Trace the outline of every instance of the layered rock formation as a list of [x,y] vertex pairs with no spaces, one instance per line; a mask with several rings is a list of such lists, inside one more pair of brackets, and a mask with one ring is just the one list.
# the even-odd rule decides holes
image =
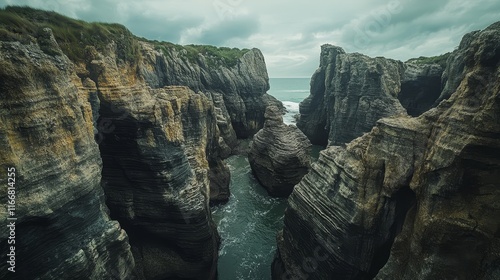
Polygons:
[[452,52],[448,58],[447,62],[447,66],[442,75],[442,81],[443,89],[439,97],[436,101],[434,105],[437,106],[441,101],[449,98],[456,90],[465,76],[465,60],[467,55],[466,51],[469,49],[474,37],[478,31],[474,31],[467,34],[463,37],[458,48]]
[[404,69],[403,62],[378,57],[374,59],[358,53],[346,54],[342,48],[330,45],[323,45],[321,49],[320,65],[311,79],[311,94],[300,105],[300,116],[297,125],[310,140],[313,144],[324,145],[329,144],[336,145],[348,142],[364,133],[369,131],[379,118],[406,113],[397,99],[401,86]]
[[[54,42],[50,30],[45,30],[39,39],[40,45],[15,42],[0,42],[0,130],[0,160],[2,184],[0,199],[2,205],[7,206],[7,168],[15,167],[17,196],[14,216],[8,215],[6,207],[0,207],[0,212],[3,228],[0,232],[0,247],[3,255],[0,270],[0,279],[134,279],[134,262],[127,235],[116,221],[110,220],[100,184],[102,164],[98,146],[94,140],[91,106],[75,85],[78,80],[71,63]],[[15,246],[16,261],[15,274],[8,271],[5,257],[11,246]],[[16,244],[8,243],[6,225],[13,221],[7,221],[7,217],[15,218]]]
[[500,211],[498,182],[500,178],[500,124],[498,120],[500,113],[500,23],[496,23],[484,30],[464,37],[469,43],[460,45],[459,52],[465,54],[463,78],[450,98],[418,118],[405,116],[382,119],[371,132],[353,141],[344,147],[333,146],[322,152],[319,160],[295,188],[289,199],[289,206],[286,211],[283,231],[278,237],[278,254],[273,266],[273,279],[500,279]]
[[[183,47],[166,44],[156,45],[150,42],[141,42],[144,60],[140,65],[140,72],[149,86],[156,88],[171,85],[183,85],[188,86],[196,92],[200,91],[211,94],[218,111],[220,109],[219,118],[221,134],[225,142],[229,147],[234,148],[236,144],[236,138],[246,138],[250,137],[263,127],[265,108],[270,105],[276,105],[281,106],[279,101],[266,93],[269,89],[269,81],[263,54],[257,49],[246,50],[241,51],[241,57],[235,60],[232,65],[216,59],[192,46]],[[190,54],[192,58],[188,59],[186,54]]]
[[290,194],[295,186],[309,170],[310,166],[310,155],[311,144],[307,138],[296,126],[283,124],[282,111],[277,106],[270,106],[266,109],[265,118],[265,127],[256,134],[250,144],[248,157],[250,165],[256,177],[272,196],[285,197]]
[[[215,279],[218,243],[218,235],[211,218],[209,202],[224,202],[229,198],[229,171],[222,159],[232,153],[237,137],[246,137],[263,127],[265,107],[278,102],[265,93],[269,86],[262,53],[255,49],[229,52],[234,60],[228,61],[216,52],[210,56],[200,51],[194,59],[185,47],[157,48],[156,43],[140,41],[119,25],[91,24],[72,20],[53,13],[24,8],[8,8],[0,13],[12,12],[25,29],[0,24],[2,43],[0,85],[2,92],[2,141],[8,152],[2,155],[2,166],[13,165],[18,169],[25,193],[18,203],[24,206],[19,211],[21,238],[28,241],[19,246],[19,252],[31,256],[23,259],[24,264],[33,267],[24,269],[26,278],[59,279],[63,276],[79,279],[127,279],[136,276],[140,279]],[[112,218],[118,220],[127,233],[122,230],[116,221],[108,220],[102,189]],[[5,251],[8,243],[3,232],[0,241]],[[48,30],[39,26],[53,26],[55,36]],[[73,65],[64,54],[72,58]]]
[[401,82],[401,90],[397,97],[403,107],[407,109],[407,113],[411,116],[418,116],[432,108],[435,104],[436,100],[440,97],[442,91],[441,84],[441,77],[444,70],[439,64],[425,64],[405,63],[405,69],[403,78]]
[[[216,138],[208,138],[216,134],[208,133],[216,128],[214,108],[204,95],[197,94],[184,87],[172,87],[146,91],[138,87],[130,94],[118,96],[115,88],[100,88],[101,103],[100,116],[111,121],[114,126],[114,133],[104,138],[100,146],[103,162],[103,184],[112,218],[117,219],[128,233],[139,272],[144,279],[164,279],[168,278],[207,279],[207,275],[214,275],[216,269],[212,266],[217,254],[217,234],[208,209],[209,179],[207,172],[209,165],[205,152],[210,142],[218,142]],[[111,103],[118,110],[113,112]]]

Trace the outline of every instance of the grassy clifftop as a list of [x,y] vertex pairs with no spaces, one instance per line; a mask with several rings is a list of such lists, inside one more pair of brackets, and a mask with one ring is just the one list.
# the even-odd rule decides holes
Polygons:
[[133,35],[128,29],[123,26],[118,24],[98,23],[89,23],[79,20],[72,19],[54,12],[40,10],[27,7],[9,6],[0,10],[0,40],[7,41],[19,41],[23,42],[34,41],[41,29],[48,27],[52,29],[54,35],[63,52],[72,60],[76,62],[83,62],[86,46],[91,45],[101,52],[112,40],[117,44],[118,58],[122,59],[129,62],[134,62],[139,55],[138,45]]
[[221,66],[232,67],[236,65],[239,58],[241,58],[250,49],[243,49],[223,47],[218,47],[207,45],[187,45],[183,46],[166,42],[152,41],[147,41],[154,45],[157,50],[162,51],[165,55],[169,55],[171,50],[176,50],[184,55],[187,60],[193,63],[196,63],[200,54],[204,56],[206,59],[208,66],[213,67]]
[[417,58],[412,58],[405,62],[408,62],[406,63],[425,64],[437,64],[443,67],[443,69],[446,68],[446,62],[451,53],[449,52],[438,56],[430,57],[426,57],[422,56]]
[[140,58],[140,53],[138,41],[146,41],[154,45],[157,50],[163,51],[167,55],[171,49],[179,50],[183,57],[193,63],[197,63],[200,53],[207,59],[208,65],[212,67],[223,66],[230,67],[235,66],[239,58],[250,50],[222,47],[217,47],[206,45],[190,45],[182,46],[166,42],[152,41],[134,36],[124,25],[95,22],[91,23],[70,18],[51,11],[46,11],[28,7],[8,6],[0,10],[0,41],[8,41],[35,42],[40,31],[47,27],[52,29],[54,36],[64,53],[74,62],[85,62],[85,47],[92,46],[102,52],[112,41],[116,42],[118,59],[134,64]]

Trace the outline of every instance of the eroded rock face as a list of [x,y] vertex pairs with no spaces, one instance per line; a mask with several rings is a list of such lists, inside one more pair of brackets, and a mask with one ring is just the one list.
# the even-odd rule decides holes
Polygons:
[[248,156],[250,165],[256,177],[272,196],[284,197],[290,194],[295,186],[309,170],[310,166],[310,152],[311,144],[307,138],[296,126],[283,124],[282,111],[277,106],[269,106],[266,110],[265,118],[266,119],[264,128],[257,133],[250,144],[249,152]]
[[[24,45],[18,42],[0,42],[0,145],[3,149],[0,153],[1,178],[7,178],[7,168],[14,167],[16,171],[16,184],[17,190],[15,216],[16,244],[8,243],[8,230],[0,231],[0,244],[2,252],[10,252],[6,249],[15,246],[17,259],[15,270],[15,279],[134,279],[134,261],[130,248],[127,235],[117,222],[109,219],[101,185],[101,158],[94,138],[91,107],[85,96],[74,84],[80,79],[74,74],[73,65],[57,46],[50,30],[44,30],[42,49],[36,44]],[[12,279],[13,274],[7,270],[7,263],[3,260],[0,265],[0,279]],[[7,205],[7,182],[2,180],[1,203]],[[8,225],[6,207],[0,207],[3,226]]]
[[310,140],[313,144],[324,145],[337,145],[348,142],[370,130],[379,118],[395,115],[405,114],[405,110],[397,99],[401,86],[401,82],[404,71],[403,62],[378,57],[374,59],[358,53],[346,54],[342,48],[330,45],[323,45],[321,50],[320,65],[311,79],[311,94],[300,105],[300,117],[297,125]]
[[[174,48],[166,48],[162,51],[155,50],[152,44],[145,42],[141,42],[144,60],[140,66],[140,72],[149,86],[156,88],[171,85],[186,85],[196,92],[200,91],[213,94],[216,106],[220,111],[219,118],[221,134],[228,147],[233,148],[237,145],[234,133],[240,138],[247,138],[252,136],[263,127],[265,108],[270,105],[282,106],[280,102],[266,93],[269,89],[269,80],[263,54],[257,49],[252,49],[248,51],[240,58],[234,66],[225,65],[211,66],[203,55],[199,54],[195,62],[188,60],[181,50]],[[220,102],[222,97],[223,103]]]
[[436,101],[434,105],[437,106],[441,101],[449,98],[456,90],[465,76],[465,60],[467,55],[467,51],[470,47],[474,37],[480,31],[475,31],[467,34],[463,37],[458,48],[451,53],[447,61],[447,65],[442,75],[442,81],[443,89],[439,97]]
[[[103,139],[100,146],[103,162],[103,185],[112,217],[120,222],[129,235],[135,259],[138,265],[138,271],[144,279],[173,278],[206,279],[206,275],[213,275],[216,267],[212,267],[218,251],[216,230],[212,222],[208,206],[209,182],[208,174],[209,166],[205,153],[209,142],[218,140],[209,138],[208,131],[217,129],[213,107],[204,95],[196,94],[187,88],[174,87],[147,91],[136,89],[131,96],[117,95],[108,89],[101,88],[101,118],[109,118],[115,127],[113,134]],[[111,104],[117,109],[114,113],[111,109]]]
[[450,98],[418,118],[411,118],[406,116],[382,119],[371,132],[351,142],[345,147],[332,146],[322,152],[319,160],[297,186],[289,198],[289,206],[286,211],[283,231],[278,237],[278,254],[273,266],[274,279],[361,279],[484,279],[496,279],[500,277],[500,220],[500,190],[497,185],[500,178],[500,124],[498,120],[500,113],[500,22],[482,31],[468,35],[469,46],[461,45],[459,51],[465,54],[464,77]]
[[[218,234],[211,218],[209,203],[211,192],[210,188],[216,179],[229,181],[229,171],[218,155],[219,136],[215,108],[210,96],[194,92],[187,87],[168,87],[152,89],[124,74],[128,70],[119,67],[111,55],[105,55],[89,50],[90,76],[94,78],[96,88],[86,88],[90,92],[98,91],[99,95],[98,141],[103,162],[102,182],[111,217],[119,221],[129,236],[140,279],[214,279],[218,252]],[[218,176],[211,181],[210,175],[220,169]],[[222,194],[214,193],[215,198]]]
[[[263,55],[257,49],[240,51],[238,61],[227,61],[216,54],[206,58],[202,55],[193,60],[183,47],[176,46],[164,51],[156,51],[154,43],[137,40],[125,27],[104,26],[95,32],[113,32],[112,39],[104,40],[105,35],[77,30],[86,23],[69,26],[63,33],[79,34],[80,40],[64,42],[62,50],[56,39],[66,36],[58,32],[54,38],[50,29],[44,28],[46,20],[56,15],[26,8],[15,8],[8,10],[21,19],[36,11],[37,19],[21,34],[11,26],[4,26],[2,39],[30,42],[31,46],[0,42],[6,49],[1,54],[0,89],[7,94],[2,95],[0,137],[7,152],[1,155],[1,162],[18,168],[27,192],[21,201],[30,209],[20,209],[21,236],[29,246],[18,250],[27,256],[32,248],[41,248],[22,260],[31,265],[22,278],[60,279],[61,275],[78,279],[130,279],[135,269],[138,279],[215,279],[218,243],[218,235],[210,216],[209,203],[225,202],[229,197],[229,169],[222,159],[230,155],[237,143],[237,137],[248,137],[263,127],[265,106],[280,103],[265,93],[269,87]],[[130,248],[128,238],[116,221],[110,221],[106,213],[102,188],[113,219],[118,220],[130,236]],[[6,248],[6,236],[0,235],[0,242]],[[63,54],[63,50],[74,59],[73,64]]]
[[405,69],[403,79],[401,82],[401,91],[398,95],[398,99],[403,107],[405,108],[410,116],[418,116],[435,106],[435,102],[441,96],[441,77],[443,73],[443,68],[437,64],[423,64],[405,63]]

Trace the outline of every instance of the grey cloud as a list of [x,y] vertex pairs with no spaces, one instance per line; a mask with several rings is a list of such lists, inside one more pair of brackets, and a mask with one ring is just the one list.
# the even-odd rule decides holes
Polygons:
[[[471,6],[467,12],[461,15],[454,11],[450,11],[451,4],[447,4],[443,2],[436,1],[428,6],[417,4],[420,3],[413,0],[401,2],[401,11],[387,16],[383,15],[381,20],[372,14],[362,18],[355,24],[346,25],[340,31],[340,41],[353,51],[358,51],[373,54],[374,50],[383,50],[377,55],[386,55],[397,48],[404,48],[411,51],[413,45],[423,44],[427,41],[432,40],[437,40],[437,35],[442,38],[452,36],[449,40],[457,45],[463,33],[476,29],[485,27],[492,22],[476,19],[479,15],[484,16],[484,6],[480,3],[477,5]],[[437,46],[434,55],[452,50],[454,46],[446,45]],[[493,7],[490,2],[490,13],[497,13],[500,9],[500,3],[493,5]],[[429,53],[423,54],[415,54],[408,52],[405,57],[397,57],[395,58],[406,59],[412,56],[429,55]]]
[[86,1],[81,1],[89,4],[89,9],[81,10],[76,10],[75,13],[78,18],[83,19],[87,21],[108,22],[117,22],[122,23],[122,19],[124,15],[118,13],[118,6],[119,2],[111,0],[88,0]]
[[[266,58],[270,76],[310,76],[318,65],[320,45],[327,43],[339,45],[349,52],[361,52],[371,56],[384,56],[404,60],[412,57],[436,55],[453,50],[465,33],[474,30],[481,29],[500,19],[500,1],[496,0],[385,0],[375,1],[371,0],[345,1],[340,5],[334,1],[314,0],[301,1],[269,0],[240,1],[226,0],[209,1],[201,0],[184,1],[180,0],[145,0],[140,2],[128,0],[0,0],[0,7],[7,4],[28,5],[39,8],[50,8],[67,15],[90,21],[118,22],[127,26],[134,34],[151,39],[171,41],[175,43],[196,43],[245,48],[257,47],[261,49]],[[401,10],[384,17],[384,11],[395,1],[400,1]],[[214,3],[226,3],[230,9],[229,13],[222,16]]]
[[216,45],[220,45],[223,44],[229,40],[235,38],[245,38],[255,33],[259,30],[259,24],[258,20],[252,17],[241,17],[239,18],[233,18],[222,21],[215,24],[206,29],[201,28],[203,29],[199,37],[195,39],[196,43]]
[[202,22],[202,18],[186,17],[177,19],[159,18],[143,15],[131,15],[124,23],[134,34],[153,40],[175,42],[179,42],[181,34],[184,30],[197,26]]

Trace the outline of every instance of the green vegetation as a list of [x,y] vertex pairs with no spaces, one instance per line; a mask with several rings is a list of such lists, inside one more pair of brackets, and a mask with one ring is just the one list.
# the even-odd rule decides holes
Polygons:
[[421,56],[417,58],[413,58],[406,61],[407,63],[424,64],[438,64],[444,68],[446,68],[446,62],[451,53],[449,52],[438,56],[431,57],[427,57]]
[[209,67],[218,67],[222,66],[229,67],[234,67],[242,56],[250,50],[248,49],[243,49],[223,47],[218,47],[207,45],[187,45],[183,46],[166,42],[150,41],[141,38],[141,40],[147,41],[153,44],[157,50],[161,51],[167,56],[172,50],[176,50],[181,53],[189,62],[198,63],[199,54],[201,54],[205,57]]
[[208,59],[209,67],[211,63],[217,65],[219,61],[226,66],[232,67],[236,65],[239,58],[249,51],[248,49],[242,49],[223,47],[218,47],[207,45],[188,45],[184,47],[188,50],[188,53],[193,53],[197,52],[201,54]]
[[72,19],[54,12],[35,9],[28,7],[8,6],[0,11],[0,40],[7,41],[20,41],[25,43],[34,41],[41,29],[48,27],[52,29],[54,36],[64,53],[72,60],[76,62],[84,62],[85,56],[85,47],[90,45],[95,47],[99,51],[104,51],[107,45],[113,41],[117,44],[117,58],[130,63],[135,63],[139,56],[139,47],[137,42],[131,32],[123,26],[118,24],[99,23],[97,22],[89,23],[79,20]]
[[127,28],[119,24],[114,24],[95,22],[89,23],[84,21],[72,19],[52,11],[45,11],[28,7],[8,6],[0,11],[0,41],[20,41],[24,43],[35,42],[40,31],[47,27],[52,29],[55,38],[64,53],[74,62],[85,62],[85,50],[86,46],[93,46],[98,52],[104,52],[109,44],[113,41],[117,44],[117,59],[134,64],[138,61],[140,54],[138,41],[145,41],[153,44],[157,50],[161,50],[167,57],[173,49],[181,53],[181,57],[193,63],[198,63],[199,53],[204,56],[209,67],[231,67],[236,66],[238,59],[250,50],[204,45],[189,45],[183,46],[165,42],[153,41],[134,36]]

